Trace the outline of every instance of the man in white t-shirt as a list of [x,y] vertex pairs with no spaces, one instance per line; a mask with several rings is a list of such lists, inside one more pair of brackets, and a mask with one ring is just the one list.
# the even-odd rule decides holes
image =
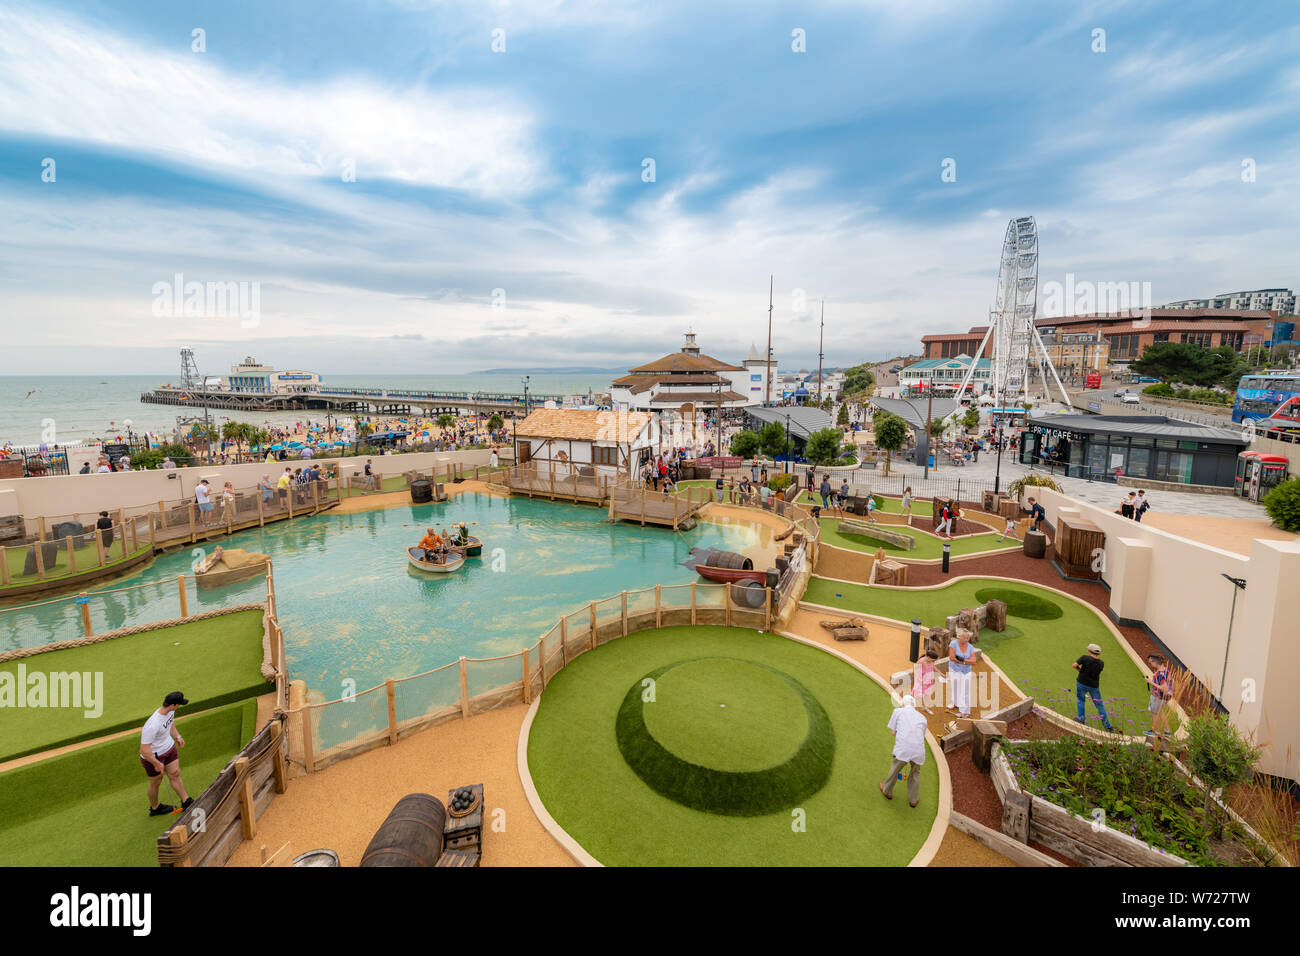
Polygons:
[[895,783],[902,768],[907,766],[907,784],[909,804],[915,809],[919,802],[920,774],[926,751],[925,736],[927,725],[927,719],[915,709],[915,700],[910,694],[902,698],[902,706],[893,710],[887,727],[895,737],[895,743],[892,753],[892,763],[887,780],[879,783],[879,788],[886,799],[892,799]]
[[177,809],[171,805],[158,803],[158,795],[164,773],[171,787],[182,800],[180,810],[188,809],[193,802],[186,792],[181,776],[179,764],[179,750],[185,746],[185,741],[174,726],[175,711],[178,707],[189,703],[181,692],[175,691],[166,695],[163,706],[154,712],[145,723],[141,733],[140,760],[149,780],[148,789],[151,816],[169,815]]

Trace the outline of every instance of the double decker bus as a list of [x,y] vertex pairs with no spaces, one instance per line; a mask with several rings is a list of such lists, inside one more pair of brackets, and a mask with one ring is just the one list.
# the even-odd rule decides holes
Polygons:
[[1253,420],[1272,419],[1287,404],[1289,415],[1295,415],[1295,404],[1290,400],[1300,397],[1300,372],[1247,375],[1241,378],[1236,394],[1231,420],[1238,423]]

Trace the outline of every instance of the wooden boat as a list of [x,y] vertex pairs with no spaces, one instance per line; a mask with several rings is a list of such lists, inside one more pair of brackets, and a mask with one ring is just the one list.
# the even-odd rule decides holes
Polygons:
[[425,560],[423,548],[409,546],[406,550],[410,564],[423,571],[438,573],[446,573],[458,570],[464,563],[466,559],[464,554],[450,549],[446,554],[443,563],[436,563]]
[[700,576],[708,580],[723,583],[746,582],[753,581],[763,585],[766,581],[766,572],[754,569],[752,560],[738,553],[714,550],[709,552],[704,561],[696,563],[695,570]]
[[482,551],[482,543],[480,539],[474,536],[468,536],[468,545],[452,544],[448,544],[448,549],[462,553],[468,556],[480,556]]
[[217,546],[195,569],[195,578],[196,586],[201,589],[211,589],[226,586],[265,574],[265,568],[270,559],[264,554],[237,549],[227,549]]

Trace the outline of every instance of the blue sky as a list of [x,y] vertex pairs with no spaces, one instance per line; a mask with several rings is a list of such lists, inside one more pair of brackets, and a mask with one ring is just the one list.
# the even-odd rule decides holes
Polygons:
[[[0,319],[11,371],[173,371],[179,346],[194,345],[205,368],[219,368],[248,353],[275,364],[337,373],[451,371],[522,365],[630,366],[677,347],[690,327],[706,351],[735,361],[766,335],[768,274],[776,275],[774,350],[784,365],[816,363],[816,303],[826,299],[828,364],[845,364],[919,349],[919,336],[984,323],[1008,218],[1035,215],[1040,231],[1040,282],[1149,282],[1155,303],[1246,288],[1300,285],[1296,239],[1300,199],[1300,6],[1296,4],[1111,3],[860,0],[803,4],[531,2],[30,3],[10,0],[0,11]],[[260,311],[255,324],[228,316],[156,315],[154,286],[179,274],[197,283],[258,282]],[[956,160],[956,182],[940,181],[943,159]],[[804,30],[807,52],[792,51],[792,30]],[[1254,160],[1255,182],[1242,182],[1242,160]],[[191,50],[193,29],[204,30],[205,52]],[[655,182],[642,181],[644,159],[655,160]],[[55,160],[55,181],[42,181],[44,159]],[[493,52],[493,30],[504,30],[505,52]],[[1094,29],[1105,30],[1105,52],[1094,52]]]

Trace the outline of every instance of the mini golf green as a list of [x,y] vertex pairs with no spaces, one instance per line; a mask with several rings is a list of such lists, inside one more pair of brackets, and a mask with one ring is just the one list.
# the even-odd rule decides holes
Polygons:
[[[1063,715],[1074,717],[1076,713],[1074,661],[1085,654],[1088,643],[1099,644],[1105,664],[1100,686],[1115,727],[1139,734],[1150,723],[1145,711],[1147,692],[1143,674],[1093,608],[1073,598],[1029,584],[978,578],[961,580],[939,589],[883,589],[813,577],[802,599],[806,602],[873,614],[905,623],[916,617],[927,627],[942,626],[947,616],[980,604],[994,596],[1008,603],[1008,630],[1000,634],[984,627],[978,644],[1020,689]],[[1095,708],[1088,702],[1085,712],[1091,725],[1098,726]]]
[[0,664],[0,691],[14,691],[22,674],[30,687],[36,674],[49,686],[49,674],[77,675],[102,691],[102,698],[88,715],[86,706],[52,706],[48,695],[44,706],[5,706],[0,727],[0,761],[141,726],[170,690],[183,690],[194,709],[210,708],[268,692],[272,687],[261,674],[263,623],[260,608],[220,615],[73,648],[51,651]]
[[541,698],[528,740],[528,767],[545,808],[584,849],[606,865],[906,865],[929,836],[939,797],[932,752],[923,768],[921,805],[912,810],[905,799],[883,800],[875,786],[889,768],[893,739],[886,727],[893,706],[887,691],[857,669],[822,650],[780,637],[740,628],[697,626],[644,631],[611,642],[578,657],[551,680]]
[[[146,788],[148,780],[139,762],[140,735],[130,734],[117,739],[91,745],[0,773],[0,863],[7,866],[157,866],[155,839],[177,820],[176,816],[149,817]],[[182,778],[190,795],[196,798],[255,733],[257,702],[251,699],[193,715],[182,714],[175,725],[187,743],[180,756]],[[159,794],[160,802],[177,805],[179,801],[165,780]]]
[[[890,531],[906,534],[915,539],[916,547],[910,550],[853,533],[841,533],[836,529],[842,518],[822,516],[820,520],[823,544],[861,552],[873,553],[880,548],[888,554],[916,560],[941,559],[944,543],[950,543],[950,555],[957,556],[1022,548],[1021,542],[1013,541],[1002,544],[997,543],[998,535],[993,532],[955,538],[950,541],[905,525],[886,524],[881,526]],[[863,521],[859,516],[846,515],[845,520]]]

